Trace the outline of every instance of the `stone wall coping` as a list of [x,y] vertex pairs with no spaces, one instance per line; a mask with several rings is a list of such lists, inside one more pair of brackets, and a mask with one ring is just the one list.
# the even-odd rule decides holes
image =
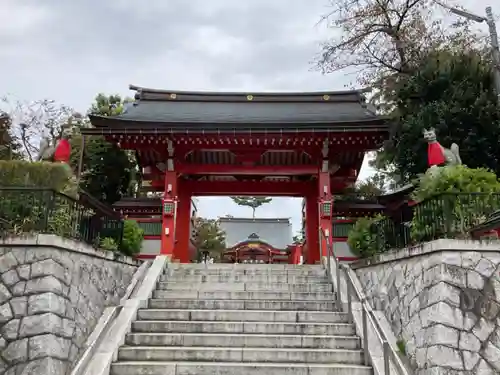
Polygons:
[[0,240],[0,247],[51,247],[63,250],[86,255],[92,257],[99,258],[119,263],[136,266],[140,265],[142,262],[127,256],[104,250],[97,250],[87,244],[74,240],[61,237],[56,235],[48,234],[36,234],[34,235],[12,236]]
[[437,252],[444,252],[448,251],[461,252],[493,252],[500,253],[500,242],[473,240],[441,239],[436,240],[398,250],[392,250],[385,253],[379,254],[369,258],[363,259],[350,263],[351,269],[358,269],[386,263],[420,256]]

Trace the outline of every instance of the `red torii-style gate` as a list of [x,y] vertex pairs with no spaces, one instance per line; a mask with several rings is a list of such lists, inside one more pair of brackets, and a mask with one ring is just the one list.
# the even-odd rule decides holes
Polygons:
[[306,257],[309,264],[320,260],[320,243],[319,228],[329,234],[332,230],[333,194],[354,183],[361,166],[365,152],[379,148],[388,134],[386,119],[376,115],[374,109],[367,105],[361,91],[297,93],[223,93],[168,91],[130,86],[136,91],[135,102],[127,107],[121,115],[109,117],[89,116],[94,127],[82,130],[83,134],[104,135],[107,140],[118,143],[122,148],[136,150],[140,166],[148,170],[143,177],[150,182],[154,190],[163,192],[161,253],[172,256],[183,263],[189,262],[190,211],[191,197],[198,195],[252,195],[306,197],[306,235],[309,252]]

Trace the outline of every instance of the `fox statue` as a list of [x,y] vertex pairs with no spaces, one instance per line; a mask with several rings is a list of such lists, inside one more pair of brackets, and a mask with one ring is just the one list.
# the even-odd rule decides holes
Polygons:
[[459,146],[455,143],[452,144],[449,149],[442,146],[437,140],[435,129],[432,128],[428,129],[423,129],[423,138],[427,141],[428,145],[428,161],[429,167],[436,166],[441,166],[458,165],[462,164],[461,158],[459,152]]

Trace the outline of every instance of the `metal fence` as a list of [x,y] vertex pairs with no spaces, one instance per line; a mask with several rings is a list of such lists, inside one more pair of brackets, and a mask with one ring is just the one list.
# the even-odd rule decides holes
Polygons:
[[500,194],[496,193],[444,193],[418,203],[413,207],[412,220],[407,222],[398,221],[391,218],[385,218],[373,224],[372,231],[376,238],[377,250],[381,252],[395,248],[400,248],[424,242],[442,238],[470,238],[470,231],[485,221],[492,214],[500,208]]
[[111,238],[119,245],[122,239],[123,231],[123,221],[120,215],[84,192],[79,193],[78,200],[50,189],[26,187],[0,187],[0,237],[25,233],[41,233],[54,234],[64,237],[76,239],[95,246],[104,238]]

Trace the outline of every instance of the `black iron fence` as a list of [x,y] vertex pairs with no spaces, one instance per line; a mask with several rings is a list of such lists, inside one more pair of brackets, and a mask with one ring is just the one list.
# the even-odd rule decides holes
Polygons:
[[381,252],[396,248],[400,248],[424,242],[442,238],[454,238],[463,239],[470,238],[470,231],[482,223],[493,213],[500,208],[500,194],[496,193],[444,193],[413,205],[412,220],[404,222],[388,217],[374,223],[371,229],[376,238],[377,250]]
[[119,245],[122,239],[123,231],[123,222],[120,215],[84,192],[80,192],[78,200],[50,189],[41,188],[37,189],[29,187],[0,187],[0,237],[25,233],[41,233],[54,234],[64,237],[76,239],[95,246],[104,238],[111,238]]

